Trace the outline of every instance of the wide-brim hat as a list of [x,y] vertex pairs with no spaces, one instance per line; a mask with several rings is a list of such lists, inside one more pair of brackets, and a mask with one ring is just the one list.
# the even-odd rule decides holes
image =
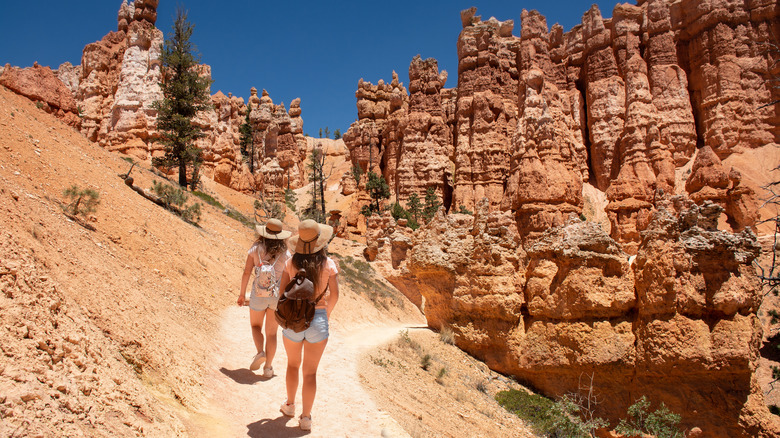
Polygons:
[[283,240],[288,238],[293,234],[289,231],[283,230],[283,225],[281,221],[277,219],[271,219],[266,222],[266,224],[261,226],[260,225],[256,226],[256,230],[259,235],[267,239],[278,240]]
[[298,234],[290,238],[288,242],[290,247],[293,248],[295,253],[300,254],[312,254],[318,252],[327,245],[333,236],[333,227],[328,225],[320,224],[313,220],[308,219],[301,222],[298,227]]

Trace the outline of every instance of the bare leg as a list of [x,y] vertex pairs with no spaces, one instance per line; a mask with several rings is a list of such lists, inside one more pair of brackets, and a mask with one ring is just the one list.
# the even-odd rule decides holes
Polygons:
[[283,341],[288,358],[288,362],[286,374],[287,403],[294,403],[299,381],[299,369],[301,365],[303,346],[303,342],[297,343],[283,337]]
[[316,378],[317,369],[321,358],[327,344],[328,338],[318,343],[310,343],[304,340],[303,369],[303,377],[302,398],[303,404],[301,417],[310,417],[314,401],[317,387]]
[[266,361],[265,368],[271,368],[277,347],[277,341],[278,323],[276,320],[273,309],[269,308],[265,310],[265,318],[266,340],[265,350],[266,354]]
[[253,340],[256,347],[257,353],[263,352],[264,342],[264,337],[262,333],[262,327],[264,312],[252,310],[250,308],[250,321],[252,333]]

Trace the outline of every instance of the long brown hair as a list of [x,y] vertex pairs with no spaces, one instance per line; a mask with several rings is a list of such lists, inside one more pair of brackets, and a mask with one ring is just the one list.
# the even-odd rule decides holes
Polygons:
[[275,260],[277,256],[285,251],[287,247],[286,240],[280,239],[269,239],[259,235],[254,244],[256,246],[262,244],[265,249],[265,254]]
[[311,254],[307,254],[295,253],[292,257],[293,266],[297,269],[303,269],[306,271],[306,275],[314,284],[316,290],[319,288],[320,274],[324,263],[327,257],[327,252],[326,248],[322,248],[321,250]]

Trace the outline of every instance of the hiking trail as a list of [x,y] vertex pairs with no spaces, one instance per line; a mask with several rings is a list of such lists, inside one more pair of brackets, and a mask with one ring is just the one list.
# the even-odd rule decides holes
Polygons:
[[278,409],[286,397],[285,380],[287,358],[280,328],[278,332],[278,348],[273,363],[275,374],[271,379],[262,376],[262,368],[255,373],[247,369],[255,351],[251,335],[248,307],[233,306],[225,310],[204,386],[206,393],[210,394],[205,409],[191,417],[187,427],[193,436],[301,437],[368,436],[405,437],[409,436],[387,412],[380,410],[361,385],[357,367],[359,357],[366,351],[390,341],[406,326],[397,324],[344,329],[337,319],[331,321],[329,342],[319,365],[317,395],[312,413],[313,425],[311,433],[300,430],[297,424],[301,409],[300,385],[296,400],[296,418],[285,417]]

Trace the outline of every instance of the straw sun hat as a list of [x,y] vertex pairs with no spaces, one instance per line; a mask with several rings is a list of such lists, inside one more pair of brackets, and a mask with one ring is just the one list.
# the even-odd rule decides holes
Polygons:
[[256,230],[259,235],[267,239],[278,240],[282,240],[286,239],[291,236],[292,232],[283,230],[283,226],[282,222],[277,219],[269,219],[264,226],[256,226]]
[[294,252],[298,254],[312,254],[317,252],[327,245],[333,235],[333,229],[331,226],[320,224],[313,220],[308,219],[301,222],[298,227],[298,235],[291,237],[288,242],[290,247],[294,248]]

